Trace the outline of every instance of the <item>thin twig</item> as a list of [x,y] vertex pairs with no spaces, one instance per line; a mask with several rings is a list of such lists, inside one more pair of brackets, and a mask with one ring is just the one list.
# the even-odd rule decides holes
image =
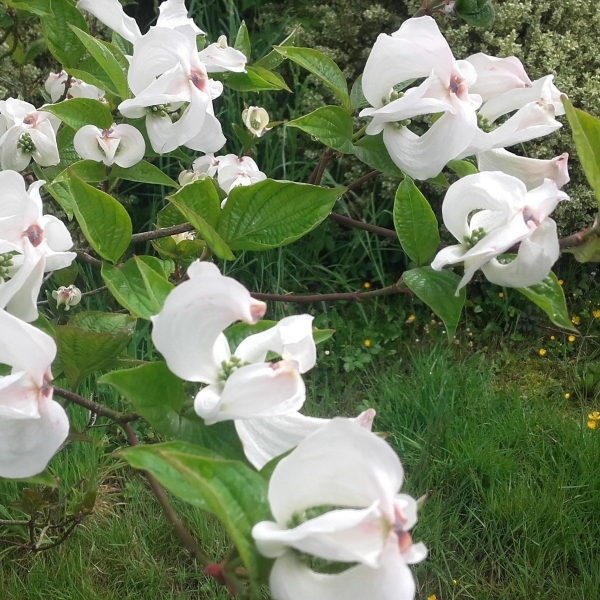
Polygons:
[[374,170],[351,183],[347,187],[347,192],[359,186],[382,173],[378,170]]
[[167,237],[187,232],[193,230],[194,226],[189,223],[185,223],[170,227],[162,228],[152,231],[133,234],[131,238],[131,243],[139,243],[155,239]]
[[121,413],[110,409],[103,405],[87,399],[72,392],[55,386],[53,386],[54,392],[56,395],[85,408],[94,413],[111,419],[117,423],[123,424],[140,419],[139,415],[132,413]]
[[103,263],[102,261],[94,257],[83,251],[77,251],[77,256],[82,260],[96,267],[102,267]]
[[329,216],[330,219],[346,226],[371,232],[386,237],[398,240],[398,234],[393,230],[381,227],[360,221],[335,213],[330,213]]
[[301,303],[306,303],[328,301],[339,301],[362,302],[364,299],[382,296],[386,296],[398,293],[413,293],[405,287],[401,278],[397,283],[391,285],[377,290],[363,292],[359,291],[343,293],[317,294],[307,295],[255,293],[251,293],[251,296],[258,300],[271,301]]
[[[144,471],[150,485],[169,522],[171,523],[176,534],[189,554],[205,567],[214,563],[205,555],[171,506],[164,490],[155,477],[148,472]],[[129,423],[125,423],[122,425],[131,446],[137,446],[139,443],[134,431]]]
[[323,152],[309,179],[308,183],[314,185],[320,185],[327,163],[335,156],[335,151],[327,147]]

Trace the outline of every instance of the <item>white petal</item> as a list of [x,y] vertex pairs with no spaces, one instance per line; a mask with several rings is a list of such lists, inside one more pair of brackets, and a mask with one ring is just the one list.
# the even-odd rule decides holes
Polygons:
[[217,118],[212,114],[212,110],[207,110],[201,129],[195,136],[188,140],[182,145],[194,150],[209,153],[213,153],[219,151],[225,144],[227,140],[223,134],[221,124]]
[[440,250],[434,259],[431,264],[432,269],[439,271],[443,269],[445,266],[462,262],[464,255],[468,249],[466,245],[452,245],[454,246],[449,246]]
[[313,368],[316,362],[316,347],[313,339],[312,328],[313,317],[309,315],[298,315],[284,318],[273,327],[265,331],[249,336],[243,340],[235,351],[235,355],[244,361],[253,363],[264,361],[268,352],[273,352],[287,360],[292,360],[298,363],[299,372],[304,373]]
[[57,165],[60,161],[56,138],[54,130],[50,121],[44,121],[28,131],[36,148],[32,155],[33,159],[41,166],[48,166]]
[[276,522],[284,526],[295,513],[299,513],[309,508],[324,505],[364,508],[379,500],[381,509],[385,514],[389,513],[389,522],[393,522],[393,498],[401,486],[403,475],[403,470],[397,455],[385,441],[358,424],[345,419],[333,419],[301,442],[291,454],[281,460],[274,470],[269,486],[269,502]]
[[184,0],[166,0],[160,4],[159,9],[160,13],[156,25],[159,27],[174,29],[193,39],[198,35],[206,35],[194,22],[193,19],[189,18],[186,6]]
[[318,517],[313,518],[291,529],[281,529],[274,523],[265,522],[257,524],[251,531],[260,553],[270,558],[281,556],[289,547],[328,560],[346,562],[358,562],[374,567],[379,566],[379,561],[389,530],[389,525],[382,519],[377,500],[370,507],[363,509],[339,509],[330,511]]
[[40,399],[40,417],[36,419],[0,419],[0,476],[11,478],[21,478],[33,476],[43,471],[49,461],[65,440],[69,431],[69,421],[62,407],[51,399],[51,390],[48,395]]
[[52,338],[40,330],[24,322],[3,310],[0,310],[0,329],[2,336],[0,343],[0,363],[12,366],[14,371],[24,371],[30,374],[38,386],[42,387],[45,377],[56,354],[56,344]]
[[447,162],[457,157],[470,143],[477,130],[476,113],[465,103],[461,102],[462,110],[454,114],[447,112],[439,119],[433,125],[426,133],[419,137],[406,127],[398,129],[393,125],[386,125],[384,129],[384,142],[389,153],[396,165],[410,176],[417,179],[428,179],[439,174]]
[[125,39],[133,43],[137,42],[142,36],[136,21],[132,18],[125,14],[122,6],[118,0],[79,0],[77,3],[77,8],[88,11],[107,26],[115,31]]
[[297,411],[303,405],[305,398],[305,387],[296,365],[291,361],[281,361],[276,363],[262,363],[247,365],[236,370],[226,381],[220,395],[218,410],[218,414],[214,414],[214,396],[207,399],[202,390],[197,396],[195,402],[195,410],[209,424],[224,420],[265,418],[282,415]]
[[247,290],[239,283],[231,278],[222,276],[215,265],[195,261],[188,270],[189,280],[176,287],[168,296],[161,312],[152,318],[153,326],[152,339],[157,349],[163,354],[171,371],[183,379],[207,383],[215,383],[220,369],[220,364],[215,361],[213,348],[221,332],[235,321],[240,320],[253,324],[264,315],[267,305],[252,298]]
[[0,376],[0,423],[4,420],[17,420],[24,419],[39,418],[39,408],[38,401],[39,389],[29,373],[18,371],[6,376]]
[[549,273],[553,265],[559,257],[560,252],[555,222],[551,219],[546,219],[529,238],[522,241],[516,258],[508,264],[501,264],[495,259],[481,268],[489,282],[508,287],[527,287],[541,282]]
[[503,58],[498,58],[481,53],[477,53],[465,59],[475,67],[478,79],[470,86],[469,92],[481,95],[482,99],[486,101],[514,89],[530,88],[532,83],[519,59],[514,56]]
[[209,45],[199,53],[200,60],[205,63],[207,72],[211,73],[226,72],[245,72],[245,67],[247,60],[246,56],[241,51],[229,46],[222,47],[218,42]]
[[23,152],[17,145],[22,134],[27,131],[20,125],[12,125],[6,132],[0,140],[0,165],[3,171],[23,171],[29,164],[32,158],[32,154]]
[[112,127],[114,136],[118,137],[120,141],[114,160],[116,164],[123,168],[128,168],[136,164],[143,159],[145,152],[145,143],[142,135],[138,129],[130,125],[125,124],[121,124]]
[[478,167],[480,171],[501,171],[517,178],[524,182],[528,190],[532,189],[541,185],[545,179],[552,179],[559,189],[571,180],[568,174],[568,152],[549,160],[543,160],[523,157],[511,153],[502,148],[483,152],[477,155]]
[[528,192],[526,199],[526,206],[525,211],[529,216],[533,217],[534,221],[539,224],[547,218],[554,210],[561,201],[570,199],[564,192],[558,191],[556,184],[549,179],[545,179],[541,185]]
[[430,16],[405,20],[399,30],[392,35],[380,34],[368,58],[363,75],[362,86],[364,95],[372,106],[381,107],[388,98],[393,86],[414,78],[428,77],[433,70],[445,85],[449,84],[454,62],[451,50],[435,22]]
[[73,144],[76,152],[84,159],[100,162],[104,161],[106,157],[104,151],[99,147],[98,138],[102,136],[102,131],[97,127],[93,125],[85,125],[76,132],[73,140]]
[[314,573],[290,551],[276,560],[271,573],[270,580],[271,593],[274,600],[415,600],[415,585],[412,575],[401,554],[394,547],[394,542],[390,541],[386,547],[381,566],[375,569],[364,565],[355,566],[339,574],[334,575]]
[[44,236],[47,244],[50,249],[56,252],[62,252],[68,250],[73,247],[73,242],[70,233],[64,223],[58,218],[51,215],[46,215],[41,218],[41,223],[44,230]]

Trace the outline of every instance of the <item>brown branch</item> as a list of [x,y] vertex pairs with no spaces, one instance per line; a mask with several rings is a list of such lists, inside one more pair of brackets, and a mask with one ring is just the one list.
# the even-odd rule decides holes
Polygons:
[[[164,490],[155,477],[148,472],[144,471],[146,477],[152,489],[168,520],[171,524],[176,534],[189,554],[205,567],[214,563],[202,551],[175,512],[171,506]],[[125,423],[122,425],[131,446],[137,446],[139,443],[134,431],[129,423]]]
[[93,266],[101,268],[103,264],[104,263],[100,260],[83,251],[77,251],[77,256],[82,260],[92,265]]
[[356,220],[350,218],[339,214],[340,213],[330,213],[329,218],[334,221],[346,226],[371,232],[386,237],[398,240],[398,234],[393,230],[381,227]]
[[131,243],[139,243],[155,239],[167,237],[187,232],[192,230],[195,228],[189,223],[185,223],[170,227],[162,228],[152,231],[133,234],[131,238]]
[[140,419],[139,415],[132,413],[121,413],[110,409],[103,405],[90,400],[88,400],[79,395],[64,389],[54,386],[53,385],[54,392],[56,395],[85,408],[95,414],[109,418],[116,422],[116,423],[123,424]]
[[326,301],[339,301],[362,302],[364,299],[401,293],[413,294],[410,290],[404,286],[402,279],[397,282],[389,286],[376,290],[363,292],[359,291],[343,293],[317,294],[307,295],[278,294],[258,293],[251,293],[251,296],[258,300],[283,302],[306,303]]
[[581,245],[588,241],[591,237],[597,233],[597,227],[593,226],[592,227],[581,230],[569,236],[564,237],[559,240],[559,244],[562,249]]
[[319,185],[321,181],[327,164],[335,155],[335,151],[327,147],[323,152],[309,179],[308,183],[314,185]]
[[364,183],[377,176],[382,173],[378,170],[374,170],[356,180],[350,183],[347,187],[347,192],[358,187]]

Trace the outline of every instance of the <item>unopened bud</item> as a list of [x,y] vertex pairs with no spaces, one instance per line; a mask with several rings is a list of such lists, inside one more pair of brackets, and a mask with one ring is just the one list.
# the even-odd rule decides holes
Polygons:
[[66,311],[70,309],[70,307],[76,305],[80,302],[82,295],[81,291],[74,285],[67,286],[69,287],[62,286],[52,292],[52,297],[56,300],[57,306],[64,305]]
[[242,115],[242,119],[245,125],[251,133],[257,137],[261,137],[265,134],[267,126],[270,120],[267,112],[264,108],[251,106],[243,111]]

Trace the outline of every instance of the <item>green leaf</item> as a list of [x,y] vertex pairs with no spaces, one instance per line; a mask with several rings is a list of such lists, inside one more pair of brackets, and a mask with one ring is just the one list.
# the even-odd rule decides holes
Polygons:
[[453,160],[447,163],[447,167],[456,173],[460,178],[464,177],[468,175],[475,174],[479,172],[476,166],[472,163],[466,160]]
[[493,23],[495,16],[494,8],[489,0],[456,0],[454,7],[454,12],[469,24],[478,27],[488,27]]
[[102,163],[89,160],[81,160],[71,165],[56,176],[52,183],[68,183],[70,174],[75,176],[85,182],[97,183],[107,179],[106,168]]
[[108,76],[93,57],[89,56],[80,62],[77,69],[73,68],[69,69],[69,74],[72,76],[109,93],[118,96],[118,93],[112,82]]
[[524,288],[515,288],[523,295],[543,310],[547,315],[552,323],[564,329],[578,333],[578,331],[570,320],[566,304],[563,288],[559,284],[556,275],[551,271],[548,276],[540,283],[535,285]]
[[165,362],[154,362],[131,369],[116,371],[106,374],[99,379],[99,383],[111,385],[130,402],[134,410],[159,432],[170,438],[203,446],[225,458],[246,461],[242,447],[232,422],[224,422],[208,426],[192,411],[182,413],[184,406],[189,400],[182,380],[172,374]]
[[234,256],[227,244],[215,230],[221,212],[220,205],[220,199],[214,183],[210,177],[194,181],[183,187],[175,194],[167,198],[173,204],[186,220],[190,222],[218,257],[228,260],[233,260]]
[[365,98],[362,88],[362,74],[357,78],[352,86],[350,94],[351,110],[353,111],[369,106],[369,102]]
[[346,188],[325,188],[306,184],[276,181],[268,179],[249,186],[240,186],[231,190],[219,221],[217,231],[232,250],[264,250],[279,247],[295,241],[313,229],[329,215],[336,200],[345,192]]
[[465,288],[462,288],[457,296],[455,294],[461,278],[450,270],[435,271],[429,267],[422,267],[403,272],[403,280],[409,289],[414,292],[416,296],[431,308],[444,322],[449,340],[454,336],[466,298]]
[[303,48],[284,46],[275,46],[274,50],[279,53],[284,57],[294,62],[304,68],[317,77],[338,96],[345,108],[349,109],[351,104],[346,80],[341,70],[333,60],[319,51],[309,48]]
[[126,74],[120,61],[116,58],[113,50],[108,43],[97,40],[84,31],[77,27],[70,26],[71,29],[106,74],[114,86],[118,96],[126,100],[129,96],[129,92]]
[[261,67],[254,66],[252,67],[248,66],[245,73],[229,73],[226,79],[226,83],[228,87],[235,91],[248,92],[278,90],[282,90],[291,91],[282,76],[277,73],[268,70]]
[[333,106],[322,107],[307,115],[287,122],[286,126],[298,128],[316,138],[325,145],[345,154],[353,154],[353,149],[352,139],[353,131],[353,122],[352,118],[347,111],[339,107]]
[[113,118],[110,111],[105,104],[93,99],[83,98],[73,98],[59,103],[45,106],[41,109],[55,115],[59,118],[67,125],[75,130],[79,129],[85,125],[91,124],[101,129],[109,129],[113,123]]
[[179,184],[177,183],[156,166],[146,161],[141,161],[131,167],[125,168],[115,165],[113,166],[111,172],[111,179],[119,178],[129,181],[154,184],[170,187],[179,188]]
[[[49,16],[53,14],[51,7],[51,0],[27,0],[23,1],[9,0],[2,0],[2,3],[11,8],[21,10],[35,14],[39,16]],[[6,25],[2,25],[4,28]]]
[[69,325],[93,332],[115,334],[124,333],[132,337],[135,330],[136,323],[136,319],[129,315],[116,313],[107,313],[99,311],[84,311],[77,314],[69,320]]
[[160,260],[150,256],[135,256],[128,260],[125,264],[118,268],[106,263],[102,267],[101,274],[105,283],[119,304],[128,310],[132,316],[148,320],[153,316],[159,313],[167,296],[174,286],[168,279]]
[[94,250],[103,258],[112,262],[117,262],[129,245],[132,233],[132,225],[130,217],[124,207],[113,197],[89,185],[70,172],[69,183],[73,212],[84,235]]
[[234,43],[234,49],[241,51],[245,55],[248,60],[250,59],[251,49],[251,43],[248,30],[244,20],[242,22],[237,33]]
[[58,478],[53,476],[50,471],[47,469],[41,473],[27,478],[15,479],[11,479],[0,477],[0,482],[21,482],[30,484],[43,485],[48,487],[57,488],[58,486]]
[[600,262],[600,240],[596,236],[592,236],[591,239],[580,245],[562,249],[563,252],[572,254],[576,260],[581,263],[594,262]]
[[52,275],[52,280],[59,286],[64,286],[66,287],[74,283],[79,273],[77,261],[73,261],[70,265],[61,269],[54,271]]
[[416,186],[411,178],[406,176],[397,189],[395,197],[393,212],[394,225],[403,249],[410,259],[420,266],[426,264],[435,253],[440,242],[437,219],[429,203]]
[[[278,66],[283,62],[284,58],[279,52],[273,50],[254,63],[254,67],[261,67],[268,70],[272,70]],[[279,47],[288,46],[293,46],[300,27],[296,27],[289,36],[286,37],[279,45]]]
[[562,96],[562,100],[568,121],[571,128],[579,159],[587,179],[595,194],[599,207],[600,205],[600,120],[580,110],[573,107],[570,101],[566,96]]
[[131,338],[130,333],[120,332],[116,334],[87,331],[81,328],[70,325],[55,327],[55,338],[57,346],[57,355],[71,388],[75,390],[86,377],[111,366],[115,360],[127,346]]
[[67,70],[76,66],[85,53],[85,47],[70,28],[72,24],[85,32],[88,30],[84,15],[76,8],[75,4],[67,0],[52,0],[51,6],[54,17],[43,17],[40,21],[49,51],[62,65]]
[[390,157],[389,153],[383,142],[383,132],[375,136],[366,135],[355,144],[354,153],[360,160],[373,168],[378,170],[388,175],[404,177],[404,173],[397,167]]
[[258,473],[243,463],[214,457],[206,449],[179,441],[148,446],[141,445],[119,451],[120,455],[134,467],[148,471],[169,491],[190,504],[208,509],[221,521],[236,548],[249,576],[251,585],[256,593],[256,586],[266,574],[267,561],[260,556],[256,549],[251,533],[252,527],[259,522],[272,519],[267,498],[267,481]]

